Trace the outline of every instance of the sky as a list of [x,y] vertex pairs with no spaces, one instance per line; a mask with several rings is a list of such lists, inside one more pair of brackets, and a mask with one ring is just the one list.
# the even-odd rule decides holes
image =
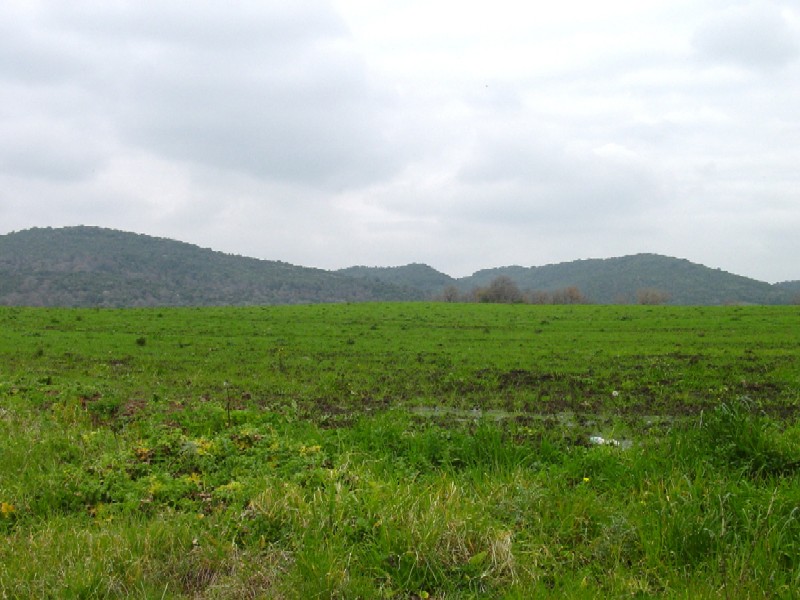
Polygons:
[[673,256],[768,282],[800,279],[800,9],[794,0],[591,0],[466,2],[451,0],[4,0],[0,5],[0,235],[33,227],[93,225],[175,239],[225,252],[331,270],[354,265],[397,266],[419,261],[458,278],[497,265],[531,266],[649,252]]

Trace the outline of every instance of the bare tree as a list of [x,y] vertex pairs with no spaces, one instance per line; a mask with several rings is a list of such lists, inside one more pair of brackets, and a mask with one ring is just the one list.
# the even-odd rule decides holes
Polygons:
[[569,286],[569,287],[558,290],[552,293],[552,300],[553,304],[582,304],[587,302],[587,300],[576,286]]
[[532,304],[538,304],[543,305],[552,303],[552,298],[551,294],[545,291],[536,290],[528,293],[528,302]]
[[526,298],[516,283],[509,276],[501,275],[492,280],[487,288],[480,288],[475,291],[476,301],[490,303],[524,303]]
[[643,305],[656,305],[663,304],[668,301],[670,295],[666,292],[655,288],[644,288],[637,290],[636,295],[637,303]]
[[441,300],[445,302],[459,302],[461,299],[461,295],[457,287],[453,285],[448,285],[442,292],[441,296]]

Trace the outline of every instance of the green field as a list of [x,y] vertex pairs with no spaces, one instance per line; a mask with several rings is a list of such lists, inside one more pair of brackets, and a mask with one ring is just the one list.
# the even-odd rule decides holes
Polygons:
[[[800,315],[796,307],[700,307],[465,305],[408,303],[236,308],[110,310],[0,308],[0,596],[5,597],[275,598],[794,597],[800,583]],[[594,444],[593,435],[615,443]]]

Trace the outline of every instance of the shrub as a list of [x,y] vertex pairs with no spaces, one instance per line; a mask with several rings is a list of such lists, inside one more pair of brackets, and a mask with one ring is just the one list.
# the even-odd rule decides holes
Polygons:
[[750,476],[781,475],[796,471],[800,463],[797,456],[793,455],[791,449],[782,443],[776,423],[763,414],[758,405],[746,396],[742,396],[724,403],[702,418],[694,441],[697,451],[706,455],[716,467],[737,469]]

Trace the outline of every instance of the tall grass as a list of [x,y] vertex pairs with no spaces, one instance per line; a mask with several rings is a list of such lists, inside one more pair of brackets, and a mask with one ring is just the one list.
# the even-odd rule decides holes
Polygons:
[[[353,373],[332,363],[324,386],[271,380],[269,395],[223,361],[231,396],[218,380],[195,393],[203,369],[176,371],[118,353],[107,364],[106,349],[92,360],[65,356],[61,347],[54,363],[45,362],[58,338],[39,356],[14,354],[0,373],[0,596],[12,598],[538,598],[655,597],[678,598],[791,598],[800,587],[800,428],[795,420],[775,418],[757,399],[723,393],[719,402],[654,420],[614,414],[614,406],[546,417],[519,410],[543,384],[554,394],[561,382],[528,370],[467,372],[446,356],[414,355],[413,360],[448,380],[451,411],[412,410],[435,400],[435,382],[424,402],[379,404],[364,389],[417,393],[389,378],[367,385],[376,372],[353,359]],[[569,384],[580,395],[580,385],[632,394],[658,382],[618,382],[611,370]],[[163,339],[140,323],[125,352],[158,353]],[[322,388],[342,396],[344,406],[364,400],[365,409],[346,413],[326,395],[317,406],[309,399]],[[313,362],[297,354],[281,357],[279,375],[313,367]],[[596,434],[625,440],[621,445],[593,445],[589,438]],[[659,380],[676,376],[668,361],[655,361]],[[483,339],[499,327],[494,320],[489,334],[474,325],[469,335]],[[309,398],[291,403],[304,385]],[[117,388],[104,369],[125,380]],[[76,383],[88,371],[97,381]],[[224,348],[223,336],[207,346]],[[89,316],[72,326],[90,326]]]
[[0,496],[10,509],[2,517],[4,544],[0,550],[0,588],[6,596],[143,597],[274,597],[297,598],[493,597],[625,595],[748,597],[789,597],[800,583],[800,484],[797,474],[797,426],[777,423],[744,398],[662,432],[640,435],[630,447],[590,446],[588,428],[565,435],[548,423],[518,425],[508,421],[470,420],[442,426],[397,410],[359,418],[351,427],[324,429],[305,422],[254,413],[240,425],[192,431],[161,425],[116,434],[62,408],[50,413],[5,411],[3,454],[11,468],[0,481]]

